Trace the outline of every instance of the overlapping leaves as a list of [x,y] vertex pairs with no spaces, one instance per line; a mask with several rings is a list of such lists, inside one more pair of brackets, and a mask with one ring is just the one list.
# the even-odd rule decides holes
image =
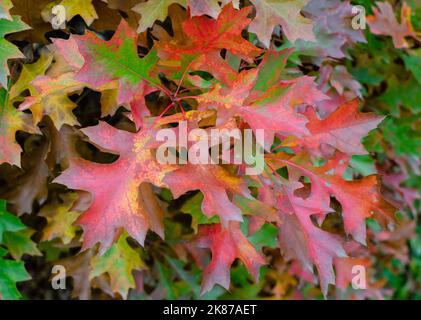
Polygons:
[[[91,297],[91,286],[124,298],[139,280],[132,273],[146,268],[139,256],[140,248],[150,249],[146,240],[155,234],[178,249],[164,256],[171,264],[171,255],[192,256],[203,269],[202,293],[210,292],[217,283],[229,290],[231,266],[236,259],[240,260],[256,281],[267,260],[260,245],[255,246],[260,230],[278,230],[262,242],[279,248],[301,277],[308,279],[317,272],[323,294],[327,296],[329,283],[346,287],[348,262],[361,257],[349,248],[350,239],[366,246],[366,218],[374,218],[384,229],[393,224],[395,209],[381,197],[379,178],[375,175],[361,175],[353,171],[353,155],[368,155],[361,140],[382,122],[383,117],[360,111],[361,86],[333,58],[347,57],[346,49],[353,43],[366,41],[360,32],[348,30],[350,2],[320,1],[252,0],[245,5],[237,1],[150,1],[134,3],[129,9],[115,1],[107,1],[109,8],[127,12],[110,39],[99,33],[87,31],[82,35],[73,34],[53,41],[34,64],[25,64],[18,80],[11,78],[7,63],[11,59],[23,58],[23,54],[2,37],[27,28],[20,18],[9,14],[10,4],[7,0],[0,8],[0,35],[7,51],[0,56],[2,120],[0,130],[1,151],[0,161],[20,166],[20,153],[27,150],[16,142],[16,131],[42,134],[38,179],[45,186],[40,194],[29,193],[26,202],[15,192],[6,193],[18,214],[31,212],[33,207],[41,206],[39,215],[48,221],[41,239],[53,245],[59,239],[64,246],[81,246],[82,253],[62,260],[75,284],[75,294],[83,298]],[[155,157],[157,129],[171,128],[177,133],[181,121],[188,121],[188,128],[216,129],[239,128],[265,131],[263,172],[256,176],[245,176],[243,165],[193,164],[161,165]],[[390,5],[379,3],[368,21],[373,33],[392,36],[395,47],[409,46],[406,37],[419,41],[410,21],[410,10],[404,4],[400,25],[391,14]],[[87,25],[92,25],[99,15],[92,1],[63,1],[52,2],[43,7],[43,20],[50,21],[49,11],[56,3],[65,6],[68,20],[79,14]],[[86,127],[75,110],[87,89],[101,92],[101,119],[96,118]],[[18,235],[3,235],[4,244],[15,243],[9,249],[11,256],[19,260],[23,253],[40,254],[30,243],[31,230]],[[183,206],[181,211],[191,215],[191,229],[182,231],[170,217],[174,208],[164,206],[166,189]],[[318,79],[295,64],[300,54],[307,54],[322,71]],[[17,296],[11,284],[27,279],[21,265],[13,265],[19,272],[5,282],[9,298]],[[49,193],[60,184],[77,191],[77,196],[62,187],[57,202],[46,197],[46,177],[50,177]],[[414,81],[419,81],[416,53],[404,57],[405,66],[414,74]],[[345,230],[333,233],[327,226],[334,212]],[[286,43],[283,50],[273,45],[280,29]],[[20,189],[27,192],[31,174],[22,174]],[[16,217],[7,214],[3,222],[3,228],[12,228]],[[155,265],[160,276],[167,277],[159,255]],[[140,14],[139,24],[134,27],[130,14]],[[340,29],[333,28],[328,17],[339,23]],[[9,260],[0,260],[7,269],[13,267]],[[211,251],[210,263],[200,258]],[[190,280],[184,272],[179,275]]]

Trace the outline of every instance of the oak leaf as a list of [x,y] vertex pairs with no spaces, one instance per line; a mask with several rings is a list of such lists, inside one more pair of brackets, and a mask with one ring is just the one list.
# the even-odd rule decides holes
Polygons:
[[73,125],[79,124],[72,110],[77,106],[74,102],[70,100],[69,95],[75,93],[80,92],[84,87],[83,83],[74,79],[74,74],[71,71],[54,78],[49,76],[38,76],[31,84],[36,88],[36,92],[34,95],[27,97],[23,103],[19,106],[19,110],[23,111],[28,109],[32,111],[33,119],[35,124],[40,122],[44,115],[48,115],[53,121],[57,129],[60,129],[64,124]]
[[139,3],[134,8],[133,6],[132,10],[142,15],[139,24],[137,32],[139,33],[143,32],[148,28],[152,26],[156,20],[162,21],[163,22],[168,15],[168,9],[170,5],[174,4],[178,4],[186,8],[187,0],[151,0]]
[[373,11],[374,15],[367,17],[367,22],[369,25],[372,33],[379,35],[388,35],[392,37],[395,48],[407,48],[409,45],[405,38],[408,37],[412,37],[418,39],[413,28],[411,21],[411,8],[404,2],[401,9],[401,22],[399,23],[396,18],[392,5],[388,2],[376,2],[377,7],[373,7]]
[[9,87],[7,79],[9,72],[7,63],[9,59],[24,58],[24,56],[18,48],[14,45],[8,41],[4,39],[5,35],[26,30],[31,28],[23,22],[19,16],[12,16],[13,20],[4,19],[0,19],[0,48],[1,46],[0,55],[0,85],[5,88]]
[[22,32],[15,36],[11,34],[11,39],[16,40],[26,40],[30,42],[43,43],[47,43],[47,39],[44,34],[52,30],[53,30],[52,25],[44,21],[40,13],[51,0],[39,0],[35,1],[29,0],[12,0],[13,7],[10,11],[11,15],[20,16],[23,22],[30,26],[30,30],[26,30]]
[[305,114],[309,121],[306,125],[310,132],[310,135],[306,136],[291,143],[287,143],[284,145],[293,146],[296,144],[303,146],[314,155],[321,156],[324,147],[328,145],[344,153],[351,155],[357,155],[368,154],[361,142],[362,138],[366,136],[368,132],[376,128],[383,119],[383,117],[375,115],[371,113],[361,113],[358,111],[359,103],[357,99],[344,104],[326,118],[322,120],[320,120],[313,108],[309,107]]
[[44,205],[40,210],[39,215],[47,219],[47,224],[43,231],[42,241],[50,241],[56,238],[60,238],[65,246],[70,243],[76,235],[77,227],[74,223],[80,215],[79,211],[71,210],[77,197],[77,194],[67,194],[62,198],[64,198],[62,203],[53,203]]
[[175,198],[179,197],[188,191],[199,190],[203,193],[204,199],[202,203],[202,210],[204,214],[210,218],[215,215],[219,216],[223,225],[227,226],[229,221],[242,221],[242,215],[241,210],[230,201],[228,194],[238,194],[250,198],[251,196],[245,181],[231,174],[221,167],[217,165],[194,165],[190,163],[182,166],[178,169],[169,173],[165,176],[163,181],[169,186]]
[[287,182],[282,189],[278,199],[279,203],[281,223],[279,225],[279,239],[281,247],[287,258],[294,258],[299,260],[306,271],[313,273],[313,263],[318,271],[322,292],[326,296],[329,284],[335,284],[335,275],[333,269],[334,259],[338,257],[345,257],[346,255],[339,237],[331,234],[314,225],[312,220],[312,216],[324,215],[332,211],[323,199],[319,199],[315,196],[304,199],[297,196],[293,193],[303,185],[298,182]]
[[262,50],[256,47],[248,41],[241,37],[241,33],[244,28],[248,26],[251,20],[247,17],[251,12],[251,7],[247,7],[240,10],[236,10],[230,5],[226,5],[216,20],[204,16],[192,17],[183,22],[182,27],[188,41],[187,43],[168,42],[158,41],[156,44],[161,58],[166,58],[179,59],[181,55],[190,55],[207,54],[225,49],[237,56],[247,61],[252,61],[252,58],[260,54]]
[[300,12],[309,1],[310,0],[250,0],[256,8],[256,16],[250,24],[249,31],[255,33],[267,49],[270,44],[271,36],[274,29],[277,25],[281,25],[286,36],[291,42],[295,42],[297,39],[301,39],[311,41],[316,41],[312,30],[313,26],[313,22],[309,19],[303,17]]
[[0,164],[6,162],[20,167],[20,160],[21,148],[15,139],[16,131],[21,130],[34,133],[40,131],[33,124],[31,116],[15,109],[10,102],[8,93],[4,88],[0,88],[0,143],[2,147],[0,153]]
[[37,135],[31,135],[28,139],[25,145],[24,152],[22,158],[22,169],[19,169],[17,176],[13,180],[13,184],[9,186],[2,196],[14,209],[19,216],[25,213],[31,213],[33,208],[34,202],[43,203],[46,199],[48,195],[48,184],[47,179],[49,175],[49,169],[45,161],[49,150],[49,144],[46,142],[41,142],[41,146],[38,146],[37,141],[39,143]]
[[70,167],[59,176],[54,181],[65,185],[73,189],[89,191],[92,195],[92,204],[88,210],[81,215],[77,222],[84,229],[84,249],[90,248],[97,242],[101,242],[101,252],[105,252],[112,244],[115,236],[119,229],[124,228],[134,238],[143,245],[148,229],[151,229],[163,237],[162,212],[153,193],[148,191],[148,186],[142,183],[150,182],[158,186],[164,186],[162,179],[171,167],[158,164],[152,152],[146,145],[150,139],[147,131],[141,131],[133,133],[117,129],[103,122],[96,126],[82,129],[92,142],[101,148],[105,148],[111,152],[119,154],[119,159],[112,164],[101,164],[92,162],[79,158],[70,159]]
[[31,238],[36,231],[29,229],[25,228],[25,230],[21,230],[14,232],[5,232],[3,235],[3,244],[7,247],[9,252],[15,260],[21,260],[22,256],[26,254],[34,256],[42,256],[42,253],[38,249],[36,243],[31,240]]
[[[366,244],[366,230],[365,219],[371,217],[378,217],[379,221],[389,221],[393,220],[394,208],[390,204],[383,200],[379,191],[379,185],[377,176],[371,175],[357,180],[347,181],[342,177],[348,165],[349,157],[343,154],[337,152],[334,157],[328,161],[325,165],[318,167],[313,166],[308,156],[303,153],[289,160],[279,160],[292,168],[292,173],[299,176],[303,174],[310,179],[312,188],[312,195],[318,198],[320,202],[329,203],[330,195],[333,195],[340,203],[342,207],[342,214],[344,218],[344,226],[347,233],[352,235],[355,240],[363,244]],[[294,173],[294,169],[299,171]]]
[[212,259],[208,266],[204,270],[203,275],[201,295],[211,290],[216,283],[228,290],[230,283],[230,268],[235,259],[238,258],[242,261],[253,278],[258,282],[260,267],[265,264],[265,260],[256,250],[243,234],[241,230],[239,222],[231,222],[228,228],[223,228],[220,224],[216,224],[207,226],[202,226],[197,237],[194,241],[197,246],[203,248],[210,248],[212,253]]
[[25,269],[24,263],[20,261],[8,260],[4,259],[4,256],[8,253],[5,249],[0,247],[0,299],[5,300],[17,299],[21,298],[21,294],[19,292],[16,287],[16,283],[28,280],[32,279]]
[[32,82],[34,80],[40,75],[44,75],[46,71],[49,67],[52,61],[53,56],[48,54],[42,54],[38,60],[34,63],[30,64],[22,64],[22,70],[17,81],[14,83],[9,92],[9,99],[13,100],[26,90],[29,90],[30,95],[36,95],[37,92]]
[[258,69],[254,69],[246,71],[242,71],[233,83],[231,87],[223,87],[218,83],[208,92],[201,95],[196,98],[199,103],[199,109],[210,108],[215,108],[218,113],[218,120],[217,124],[225,121],[237,115],[242,117],[250,126],[253,130],[264,129],[264,146],[267,151],[272,144],[276,133],[284,135],[302,136],[308,134],[308,130],[305,126],[307,119],[301,114],[295,112],[294,107],[303,102],[309,102],[324,98],[324,95],[314,95],[311,90],[307,90],[306,94],[300,94],[303,86],[307,87],[312,84],[312,80],[304,77],[291,84],[284,84],[275,86],[256,99],[251,91],[255,85],[258,73]]
[[88,32],[82,36],[74,36],[78,49],[84,60],[83,66],[78,72],[75,79],[88,84],[95,89],[118,79],[119,87],[118,103],[126,103],[131,101],[137,89],[144,81],[153,86],[159,86],[157,79],[151,76],[151,69],[157,61],[156,50],[151,50],[145,58],[139,58],[137,50],[137,35],[123,19],[120,24],[111,40],[105,41],[100,38],[92,32]]
[[97,277],[104,274],[108,275],[110,279],[110,287],[112,291],[120,294],[126,300],[129,289],[135,287],[135,281],[132,272],[135,270],[141,270],[146,267],[140,257],[138,252],[129,245],[127,241],[127,235],[123,234],[115,244],[106,252],[102,256],[98,255],[94,256],[91,262],[92,270],[89,275],[90,279]]

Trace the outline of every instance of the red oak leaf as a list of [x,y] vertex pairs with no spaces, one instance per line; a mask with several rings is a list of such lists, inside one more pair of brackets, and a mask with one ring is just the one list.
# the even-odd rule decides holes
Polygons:
[[219,81],[223,84],[228,86],[232,86],[237,76],[238,72],[232,68],[221,56],[219,52],[212,52],[207,54],[198,56],[191,64],[191,69],[205,71],[210,73]]
[[171,167],[158,164],[150,149],[145,147],[149,139],[147,131],[141,131],[136,134],[116,129],[102,121],[96,126],[87,128],[82,130],[90,139],[94,143],[120,155],[118,160],[110,164],[100,164],[77,158],[71,159],[69,168],[53,181],[75,189],[89,191],[92,196],[92,203],[90,207],[76,222],[84,228],[84,239],[83,250],[92,247],[96,242],[101,242],[101,251],[103,252],[111,246],[118,230],[123,228],[142,245],[149,228],[163,237],[162,210],[157,203],[153,193],[145,183],[149,182],[162,187],[162,178]]
[[[197,97],[199,104],[199,109],[210,108],[216,108],[218,112],[218,123],[227,121],[234,116],[241,116],[250,126],[253,130],[264,129],[264,149],[269,150],[274,138],[275,134],[281,134],[285,136],[294,136],[299,137],[310,134],[305,125],[307,121],[306,117],[296,112],[294,107],[302,104],[306,104],[325,99],[324,95],[316,89],[312,78],[304,77],[297,79],[293,81],[276,85],[266,92],[262,94],[259,92],[251,92],[251,89],[255,86],[259,69],[254,69],[241,72],[230,87],[223,87],[217,83],[212,90]],[[258,94],[262,95],[256,99],[255,98]]]
[[220,217],[223,225],[227,226],[229,221],[242,221],[242,217],[241,210],[232,203],[228,197],[228,193],[241,195],[248,198],[252,198],[244,180],[228,173],[225,169],[217,165],[195,165],[190,163],[182,166],[177,170],[169,173],[165,176],[163,181],[169,186],[176,199],[188,191],[199,190],[203,193],[204,197],[202,208],[203,213],[209,217],[216,215]]
[[251,20],[247,16],[251,13],[252,7],[247,7],[240,10],[236,10],[230,5],[226,5],[216,20],[204,16],[192,17],[183,22],[182,26],[185,34],[188,40],[182,43],[177,43],[177,41],[157,41],[156,45],[162,58],[170,58],[175,59],[180,58],[180,55],[193,54],[191,55],[207,54],[225,49],[245,60],[251,62],[255,56],[259,55],[262,51],[243,38],[241,35],[242,30],[247,27]]
[[[344,218],[344,223],[345,231],[353,236],[356,241],[365,244],[366,238],[366,230],[365,219],[377,213],[379,222],[392,219],[394,208],[381,198],[377,176],[371,175],[357,180],[347,181],[343,178],[343,174],[348,165],[349,157],[343,154],[336,153],[335,157],[327,162],[324,166],[318,167],[313,166],[307,155],[303,154],[297,156],[289,160],[280,160],[292,169],[291,174],[299,178],[302,174],[307,175],[311,182],[311,188],[312,195],[324,203],[329,203],[330,195],[333,195],[340,203],[342,207],[342,214]],[[271,156],[270,159],[276,159]]]
[[418,40],[411,23],[411,9],[404,1],[401,11],[401,23],[399,24],[395,16],[394,10],[392,6],[389,2],[376,2],[377,8],[373,7],[374,15],[367,17],[367,21],[370,27],[372,33],[379,35],[388,35],[392,37],[393,43],[396,48],[404,48],[408,47],[408,43],[405,39],[405,37],[412,37]]
[[358,111],[359,101],[356,99],[342,105],[325,119],[320,120],[312,107],[308,108],[305,113],[309,121],[306,125],[311,134],[287,144],[289,146],[294,146],[296,145],[303,146],[310,151],[313,155],[321,156],[324,145],[328,145],[342,152],[351,155],[368,154],[361,142],[361,139],[366,136],[368,132],[376,128],[378,124],[382,121],[384,117],[378,116],[372,113],[361,113]]
[[420,199],[421,195],[417,191],[417,190],[412,188],[406,187],[401,185],[404,181],[408,179],[408,174],[405,172],[400,172],[396,173],[388,173],[383,175],[382,181],[387,185],[391,187],[401,195],[402,199],[402,204],[406,205],[411,208],[414,213],[417,211],[415,207],[415,201]]
[[212,259],[210,263],[204,271],[203,275],[201,295],[211,290],[216,283],[229,290],[230,280],[230,267],[236,258],[239,258],[244,264],[249,272],[257,281],[259,277],[259,269],[265,262],[264,258],[259,254],[253,246],[242,233],[238,222],[231,222],[228,228],[222,228],[220,224],[209,225],[200,227],[199,233],[195,242],[198,247],[206,248],[210,248],[212,253]]
[[305,270],[312,273],[313,269],[312,264],[316,266],[318,273],[323,294],[326,295],[329,284],[335,284],[335,275],[333,271],[333,262],[336,257],[345,257],[346,255],[341,242],[338,237],[331,234],[315,226],[311,219],[311,215],[324,215],[333,210],[323,200],[314,196],[304,199],[295,195],[294,191],[302,187],[302,184],[298,182],[290,182],[283,187],[278,197],[278,206],[280,210],[281,224],[279,224],[279,239],[281,247],[285,252],[287,258],[294,258],[299,260]]
[[277,208],[280,221],[278,224],[279,231],[278,236],[280,247],[287,259],[294,259],[300,263],[301,269],[300,274],[313,274],[313,264],[317,268],[321,286],[324,296],[327,293],[328,285],[335,283],[335,276],[333,270],[333,263],[335,258],[346,256],[343,245],[338,236],[332,235],[316,226],[312,221],[312,217],[319,217],[324,218],[326,214],[332,211],[328,204],[316,195],[312,195],[304,199],[299,196],[299,192],[305,186],[297,181],[297,177],[292,176],[289,182],[282,178],[274,184],[272,180],[265,181],[265,186],[259,189],[259,198]]
[[76,40],[77,36],[73,35],[67,40],[56,38],[52,39],[53,44],[54,48],[66,62],[74,71],[79,71],[84,64],[84,58],[80,53],[78,47],[78,43]]

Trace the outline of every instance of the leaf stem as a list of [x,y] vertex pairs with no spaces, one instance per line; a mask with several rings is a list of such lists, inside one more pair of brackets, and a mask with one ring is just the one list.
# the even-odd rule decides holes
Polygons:
[[174,95],[176,98],[178,94],[182,84],[194,60],[192,60],[188,65],[184,71],[179,83],[176,91]]

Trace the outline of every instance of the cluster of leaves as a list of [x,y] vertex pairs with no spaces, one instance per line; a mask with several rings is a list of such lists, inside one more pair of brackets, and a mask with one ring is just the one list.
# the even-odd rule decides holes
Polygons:
[[[172,299],[181,298],[358,298],[413,297],[421,272],[421,241],[416,237],[419,193],[419,122],[421,71],[418,25],[421,9],[416,0],[402,3],[355,1],[369,10],[367,31],[350,27],[355,14],[349,1],[331,0],[145,0],[40,0],[0,0],[0,94],[1,112],[0,135],[0,198],[5,199],[0,208],[0,299],[19,298],[15,283],[30,279],[21,256],[33,280],[17,284],[28,297],[51,297],[43,292],[31,293],[31,285],[47,287],[52,265],[63,265],[72,281],[72,288],[63,297],[94,298]],[[179,134],[182,120],[190,131],[201,128],[204,132],[214,129],[264,130],[264,171],[258,175],[246,175],[246,164],[163,164],[156,161],[157,132],[164,127]],[[351,290],[352,269],[356,265],[367,267],[367,289]],[[63,5],[68,23],[65,30],[52,30],[53,6]],[[185,150],[179,149],[175,156],[185,161]],[[412,272],[410,278],[402,276],[409,264]],[[209,150],[213,141],[205,141]]]
[[[365,140],[365,145],[370,152],[376,155],[376,164],[385,187],[385,196],[399,207],[408,209],[401,211],[403,217],[399,231],[394,232],[401,245],[394,248],[395,256],[378,260],[379,271],[393,289],[393,298],[419,298],[421,238],[420,227],[417,217],[420,211],[421,178],[419,156],[421,150],[420,119],[419,115],[421,102],[420,90],[420,64],[421,60],[419,44],[405,41],[405,37],[411,35],[415,37],[419,34],[421,7],[419,1],[396,2],[380,3],[375,7],[366,6],[369,14],[384,15],[390,16],[383,26],[377,24],[371,31],[366,33],[367,42],[359,45],[350,52],[355,62],[347,64],[347,68],[354,78],[362,84],[362,93],[366,101],[367,108],[388,116],[376,132],[372,132]],[[393,18],[390,12],[395,12],[400,19]],[[376,37],[371,33],[385,35],[385,37]],[[365,1],[358,1],[364,6]]]

